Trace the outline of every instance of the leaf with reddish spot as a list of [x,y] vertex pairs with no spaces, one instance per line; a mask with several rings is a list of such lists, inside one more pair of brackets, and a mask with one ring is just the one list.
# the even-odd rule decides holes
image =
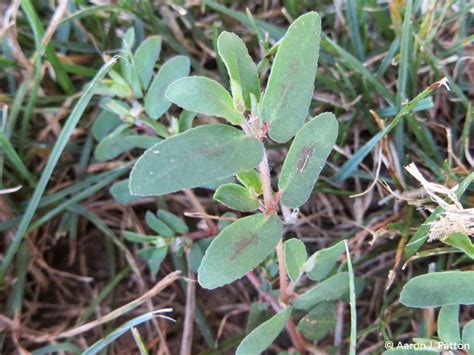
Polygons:
[[267,86],[261,102],[260,116],[263,121],[269,122],[270,126],[269,135],[275,141],[283,143],[291,139],[303,125],[308,113],[313,94],[319,54],[319,48],[321,32],[321,18],[316,12],[310,12],[301,16],[292,23],[280,44],[272,67]]
[[240,130],[230,126],[218,124],[203,125],[166,139],[150,148],[138,159],[133,168],[130,177],[130,190],[132,195],[145,196],[158,196],[189,188],[198,187],[235,174],[240,171],[256,167],[262,159],[263,153],[263,145],[259,140],[247,136]]
[[198,281],[201,286],[208,289],[213,289],[232,282],[242,277],[261,263],[275,248],[283,233],[283,226],[281,220],[277,215],[273,215],[266,217],[262,214],[256,214],[238,220],[227,227],[215,238],[207,250],[198,271]]
[[335,116],[331,113],[322,113],[305,124],[298,132],[290,148],[282,168],[278,185],[282,193],[282,203],[288,207],[297,208],[306,202],[309,198],[316,182],[328,156],[334,146],[338,132],[338,123]]

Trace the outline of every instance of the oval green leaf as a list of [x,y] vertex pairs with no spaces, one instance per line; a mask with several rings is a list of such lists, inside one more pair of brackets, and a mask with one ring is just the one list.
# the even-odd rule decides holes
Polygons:
[[331,113],[322,113],[305,124],[297,134],[290,148],[282,168],[278,184],[279,188],[282,192],[281,202],[289,208],[297,208],[306,202],[309,198],[316,182],[328,156],[334,146],[338,132],[338,125],[336,117]]
[[298,278],[301,269],[306,260],[307,256],[306,249],[304,243],[300,240],[296,238],[293,238],[286,241],[284,245],[285,265],[286,263],[287,271],[288,275],[293,282]]
[[232,183],[228,183],[222,185],[218,187],[214,194],[213,198],[217,201],[225,205],[230,208],[241,211],[248,212],[258,209],[259,205],[258,199],[246,188],[240,185]]
[[120,118],[120,116],[110,111],[102,110],[95,120],[92,126],[91,130],[92,134],[97,141],[100,141],[106,137],[110,133],[115,129],[120,126],[123,122]]
[[170,101],[187,110],[211,116],[215,116],[224,118],[234,125],[240,124],[244,120],[244,116],[234,108],[232,98],[228,91],[220,84],[214,80],[198,76],[193,76],[180,79],[176,81],[168,87],[165,95]]
[[200,265],[204,256],[205,252],[212,241],[209,239],[201,239],[196,242],[194,242],[189,252],[189,266],[193,272],[197,273]]
[[96,159],[101,162],[113,159],[121,154],[134,148],[148,149],[157,143],[161,141],[161,138],[134,134],[130,129],[116,133],[114,132],[110,134],[97,145],[94,154]]
[[145,97],[145,109],[148,115],[153,119],[157,119],[163,115],[169,108],[171,106],[171,102],[165,97],[165,93],[168,87],[174,82],[189,75],[190,69],[190,61],[188,57],[184,56],[176,56],[166,61],[155,76]]
[[111,187],[109,191],[115,200],[121,204],[127,205],[140,199],[140,197],[134,196],[130,194],[129,185],[129,179],[127,179],[122,181],[114,183]]
[[251,105],[250,94],[252,94],[258,99],[260,95],[260,85],[255,64],[249,54],[244,42],[236,35],[233,33],[223,31],[219,37],[217,43],[219,53],[227,69],[231,83],[231,90],[234,101],[234,105],[241,113],[245,108],[250,109]]
[[297,328],[304,336],[307,340],[314,341],[318,341],[324,338],[329,333],[334,330],[336,323],[336,306],[334,302],[322,302],[316,306],[299,321]]
[[178,121],[179,133],[185,132],[187,130],[191,129],[192,127],[193,122],[196,116],[196,112],[188,111],[184,110],[180,115]]
[[165,210],[159,210],[157,213],[158,218],[168,225],[168,226],[176,232],[180,234],[184,234],[189,232],[189,229],[185,222],[180,218],[172,213]]
[[251,304],[249,312],[245,329],[246,333],[249,333],[260,325],[264,322],[271,318],[273,314],[269,309],[268,303],[255,302]]
[[156,248],[156,249],[153,253],[150,259],[148,260],[151,273],[155,275],[158,273],[160,267],[168,252],[168,247],[164,247],[160,248]]
[[344,253],[345,249],[344,241],[342,241],[332,246],[318,251],[308,258],[303,267],[304,271],[306,271],[307,275],[310,279],[315,281],[319,281],[325,278],[332,270],[336,264],[341,255]]
[[262,99],[260,114],[261,119],[270,123],[269,135],[274,140],[281,143],[286,142],[294,136],[303,124],[308,112],[313,94],[319,54],[319,47],[321,32],[321,23],[320,16],[315,12],[309,12],[293,22],[281,42],[274,61],[266,90]]
[[474,271],[447,271],[445,272],[439,272],[422,275],[409,280],[402,290],[400,297],[400,302],[409,307],[421,308],[434,307],[449,305],[466,304],[464,305],[474,304]]
[[230,126],[217,124],[215,125],[203,125],[171,137],[150,148],[138,159],[133,168],[130,177],[130,189],[132,194],[142,196],[157,196],[189,188],[197,187],[234,174],[239,171],[254,168],[259,164],[263,157],[263,145],[259,140],[246,136],[242,131]]
[[290,306],[285,308],[271,318],[260,325],[247,335],[237,348],[236,355],[241,355],[260,354],[268,348],[278,336],[284,328],[287,321],[291,314],[292,309]]
[[167,224],[160,219],[153,213],[149,211],[147,211],[145,216],[145,220],[147,224],[153,231],[162,236],[167,237],[171,237],[175,235],[175,234],[174,230],[170,228]]
[[261,180],[259,175],[253,168],[252,170],[242,171],[240,172],[236,175],[238,180],[245,186],[250,189],[253,189],[257,194],[261,195],[263,191],[262,186]]
[[283,226],[281,221],[278,216],[274,215],[266,217],[262,214],[258,214],[245,217],[231,224],[219,233],[208,248],[200,266],[198,273],[198,281],[201,286],[208,289],[213,289],[232,282],[242,277],[261,263],[275,248],[283,233]]
[[460,342],[461,338],[459,320],[459,313],[460,305],[447,305],[442,307],[441,308],[438,317],[437,324],[438,332],[438,336],[442,342],[447,344],[449,343],[456,344]]
[[457,232],[459,233],[454,233],[450,235],[446,238],[442,239],[442,242],[448,245],[452,246],[461,250],[472,259],[474,259],[474,244],[469,236],[464,233]]
[[330,301],[338,299],[346,295],[349,290],[349,277],[348,272],[342,272],[334,275],[306,291],[294,300],[293,304],[295,308],[302,309],[309,309],[321,302],[326,301]]
[[147,89],[152,77],[154,67],[158,59],[160,54],[162,41],[160,36],[150,36],[142,42],[136,50],[134,54],[135,66],[140,80],[143,88],[146,90]]

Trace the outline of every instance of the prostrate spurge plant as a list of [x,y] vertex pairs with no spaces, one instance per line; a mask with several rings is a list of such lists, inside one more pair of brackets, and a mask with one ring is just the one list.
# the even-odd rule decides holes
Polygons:
[[[321,257],[325,260],[326,273],[314,279],[320,281],[330,274],[345,247],[340,242],[336,250],[316,255],[308,259],[303,242],[293,239],[286,243],[284,255],[281,240],[283,233],[283,223],[277,213],[278,204],[296,209],[307,201],[337,137],[338,123],[333,113],[326,113],[307,119],[313,93],[318,60],[321,29],[320,16],[312,11],[295,20],[279,44],[265,91],[262,95],[257,69],[241,39],[234,34],[223,32],[218,39],[218,51],[229,73],[231,93],[216,81],[200,76],[185,77],[173,82],[166,91],[167,99],[186,110],[226,119],[231,125],[219,124],[202,125],[166,139],[147,150],[137,161],[131,173],[129,186],[131,194],[142,196],[156,196],[205,185],[220,179],[235,175],[240,183],[225,183],[216,190],[214,198],[228,207],[239,211],[256,213],[236,220],[219,232],[207,250],[198,271],[198,282],[203,287],[212,289],[235,281],[254,269],[277,248],[279,261],[286,260],[288,274],[293,281],[305,271],[311,272]],[[268,347],[284,326],[291,313],[291,307],[287,307],[268,321],[262,324],[247,336],[239,347],[238,354],[258,353]],[[348,277],[345,271],[327,279],[295,300],[294,307],[308,310],[323,301],[332,301],[347,293]],[[265,144],[268,137],[279,143],[292,142],[278,178],[278,192],[272,189]],[[320,296],[326,281],[332,289],[329,295]],[[283,303],[289,303],[288,299],[282,299]]]

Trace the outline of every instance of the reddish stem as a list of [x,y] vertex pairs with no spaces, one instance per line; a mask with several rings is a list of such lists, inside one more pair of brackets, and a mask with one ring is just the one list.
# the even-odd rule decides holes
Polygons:
[[275,211],[275,205],[273,199],[273,192],[271,186],[271,178],[266,151],[264,149],[263,158],[258,167],[262,183],[263,195],[264,198],[265,214],[268,215]]
[[[260,289],[260,282],[257,276],[252,272],[246,274],[247,278],[265,301],[271,306],[275,313],[278,313],[282,308],[270,294],[266,292],[262,292]],[[303,339],[301,335],[298,331],[291,317],[287,320],[286,327],[287,331],[290,337],[292,343],[295,348],[299,350],[302,355],[306,353],[306,348]]]
[[289,303],[288,302],[288,285],[287,272],[284,254],[284,248],[282,240],[280,240],[277,245],[276,250],[277,254],[279,271],[280,289],[280,301],[285,304]]
[[184,236],[193,240],[196,240],[212,236],[218,233],[218,228],[216,227],[213,228],[210,228],[189,233],[184,235]]

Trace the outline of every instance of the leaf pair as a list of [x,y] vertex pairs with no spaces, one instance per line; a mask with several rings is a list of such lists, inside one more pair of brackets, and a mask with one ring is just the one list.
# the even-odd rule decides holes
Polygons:
[[[278,142],[286,142],[292,138],[303,125],[308,113],[313,93],[319,54],[319,47],[321,32],[321,21],[319,15],[315,12],[310,12],[300,17],[292,23],[280,44],[273,64],[266,91],[262,98],[258,114],[261,120],[268,122],[270,126],[269,134],[272,139]],[[188,110],[224,118],[233,124],[239,124],[245,119],[241,112],[252,108],[252,99],[256,102],[260,96],[260,86],[256,68],[244,44],[235,34],[224,32],[219,36],[218,43],[219,53],[229,73],[232,96],[216,81],[202,77],[190,77],[181,79],[172,84],[167,90],[166,95],[172,102]]]
[[135,96],[135,98],[144,98],[144,108],[149,117],[153,119],[157,119],[163,115],[170,107],[171,103],[165,96],[165,92],[169,85],[175,81],[188,75],[190,71],[190,62],[188,57],[180,55],[171,58],[164,63],[156,75],[154,75],[154,69],[160,55],[161,50],[162,40],[160,36],[151,36],[144,40],[132,54],[132,52],[135,42],[135,36],[133,27],[126,32],[123,40],[121,65],[123,78],[118,73],[114,72],[110,73],[112,80],[103,82],[101,89],[102,93],[107,96],[118,96],[122,98],[127,98],[131,96]]
[[235,125],[242,123],[244,119],[242,112],[251,107],[251,94],[258,100],[260,93],[260,86],[256,68],[242,40],[232,33],[224,32],[218,37],[218,43],[219,53],[223,60],[227,68],[230,78],[232,97],[229,93],[221,84],[214,80],[203,77],[196,76],[183,78],[171,84],[166,92],[167,98],[182,108],[207,115],[220,117],[225,119]]
[[251,170],[243,171],[236,174],[237,177],[244,186],[233,183],[224,184],[218,187],[213,197],[217,201],[233,209],[245,212],[250,212],[259,208],[258,196],[262,193],[262,186],[260,178],[257,172],[253,169]]
[[168,252],[170,242],[165,240],[162,236],[150,236],[127,231],[124,234],[125,239],[131,242],[143,244],[152,244],[152,246],[146,246],[138,250],[137,254],[140,259],[148,263],[148,265],[152,274],[156,274],[160,267]]
[[126,231],[124,235],[127,240],[135,243],[152,244],[153,246],[146,246],[138,251],[137,255],[143,260],[148,262],[152,275],[157,273],[162,262],[165,258],[169,250],[169,246],[174,242],[174,238],[176,234],[183,234],[188,232],[188,228],[184,221],[175,215],[165,210],[160,210],[155,214],[149,211],[147,211],[145,218],[148,227],[158,234],[152,236]]

